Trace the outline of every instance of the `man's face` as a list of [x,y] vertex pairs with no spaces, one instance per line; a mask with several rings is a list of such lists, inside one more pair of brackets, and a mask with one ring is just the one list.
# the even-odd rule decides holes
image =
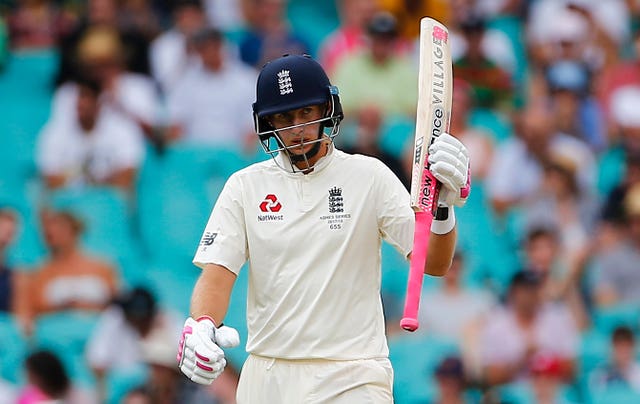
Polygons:
[[274,114],[268,118],[271,123],[277,131],[279,137],[284,146],[288,147],[289,153],[301,156],[311,150],[315,143],[309,143],[319,138],[320,132],[320,123],[304,125],[309,122],[316,121],[324,117],[324,105],[314,105],[280,113]]

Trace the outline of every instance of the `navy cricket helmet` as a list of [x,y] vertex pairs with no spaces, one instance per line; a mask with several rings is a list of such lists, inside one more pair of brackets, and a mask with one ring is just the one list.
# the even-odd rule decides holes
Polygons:
[[329,78],[320,64],[307,55],[285,55],[264,65],[257,80],[256,93],[256,100],[253,104],[254,121],[256,130],[261,141],[265,141],[275,134],[275,130],[266,118],[271,115],[313,105],[325,104],[331,105],[322,121],[322,128],[331,128],[330,139],[336,135],[338,126],[343,117],[343,113],[339,98],[337,87],[331,85]]

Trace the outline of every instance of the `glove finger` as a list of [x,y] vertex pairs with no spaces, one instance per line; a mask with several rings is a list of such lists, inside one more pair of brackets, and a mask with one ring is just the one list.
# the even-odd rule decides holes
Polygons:
[[453,190],[457,192],[462,188],[465,184],[466,179],[464,174],[454,166],[446,162],[439,161],[430,167],[431,173],[444,185]]
[[447,134],[442,134],[435,140],[431,147],[448,147],[452,150],[455,150],[465,156],[468,156],[468,152],[466,148],[462,142],[458,139],[451,135]]
[[203,377],[211,377],[222,372],[226,364],[226,361],[222,360],[217,362],[205,364],[199,361],[196,361],[195,366],[193,373],[199,375]]
[[207,336],[198,334],[200,335],[194,336],[193,350],[196,356],[201,360],[205,362],[214,362],[224,357],[224,353],[220,347],[212,340]]
[[226,348],[232,348],[238,346],[240,342],[240,338],[238,333],[236,329],[226,326],[222,326],[215,331],[215,342],[220,346]]
[[198,374],[194,374],[189,378],[194,382],[203,385],[210,385],[217,376],[218,375],[201,376],[203,375]]
[[[465,161],[461,161],[459,156],[455,156],[443,151],[437,151],[434,155],[430,156],[429,160],[431,164],[435,164],[440,162],[444,162],[449,164],[453,166],[458,171],[464,174],[465,171],[467,171],[467,165]],[[461,184],[460,187],[461,187],[465,184]]]

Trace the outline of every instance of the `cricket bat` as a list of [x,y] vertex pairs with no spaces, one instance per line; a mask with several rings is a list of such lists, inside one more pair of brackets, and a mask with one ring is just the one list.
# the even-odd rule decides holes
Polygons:
[[449,131],[452,100],[452,67],[450,49],[448,39],[448,30],[443,24],[429,17],[423,17],[420,22],[418,92],[416,123],[410,195],[411,206],[415,213],[415,223],[414,240],[410,263],[410,269],[403,317],[400,326],[407,331],[414,331],[419,327],[418,313],[426,259],[428,251],[431,224],[437,208],[439,185],[436,179],[429,170],[428,149],[434,140],[441,134]]

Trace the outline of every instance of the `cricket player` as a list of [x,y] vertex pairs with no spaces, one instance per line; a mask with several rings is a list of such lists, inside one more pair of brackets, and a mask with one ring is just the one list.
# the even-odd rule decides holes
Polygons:
[[[186,320],[178,351],[179,367],[186,376],[200,384],[209,384],[220,375],[226,364],[223,348],[238,345],[240,336],[233,328],[220,326],[227,311],[233,285],[240,268],[249,260],[249,275],[247,316],[248,332],[246,348],[250,354],[242,369],[237,394],[238,404],[277,403],[289,404],[312,403],[392,403],[393,372],[389,359],[380,294],[381,272],[380,248],[383,238],[408,258],[412,249],[415,219],[407,190],[388,168],[377,159],[360,155],[349,155],[337,149],[333,143],[343,116],[338,93],[319,64],[308,56],[286,55],[265,65],[258,76],[256,100],[253,106],[256,131],[265,150],[273,158],[238,171],[229,178],[214,207],[193,261],[203,270],[194,288],[191,303],[191,317]],[[444,276],[451,262],[456,242],[454,206],[463,206],[468,173],[468,160],[466,148],[450,135],[444,134],[429,148],[433,174],[442,183],[439,214],[433,222],[425,274]]]

